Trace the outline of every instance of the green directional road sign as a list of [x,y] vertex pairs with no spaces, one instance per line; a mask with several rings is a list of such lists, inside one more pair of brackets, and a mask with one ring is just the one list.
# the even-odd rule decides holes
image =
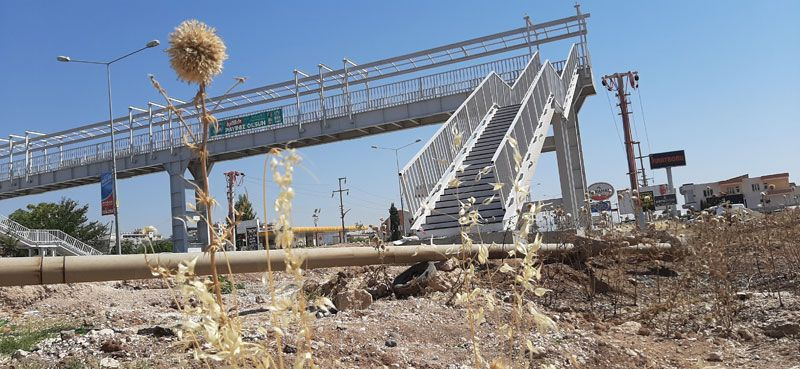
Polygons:
[[279,124],[283,124],[283,118],[282,109],[276,109],[257,113],[250,115],[222,120],[218,122],[218,128],[212,125],[210,128],[209,134],[211,137],[233,133],[246,131],[254,128]]

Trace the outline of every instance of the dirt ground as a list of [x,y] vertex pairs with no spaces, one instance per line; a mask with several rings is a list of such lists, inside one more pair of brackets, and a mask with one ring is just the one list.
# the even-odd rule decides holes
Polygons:
[[[800,273],[791,266],[768,273],[766,265],[753,269],[750,261],[737,264],[743,269],[731,274],[734,312],[722,315],[714,293],[692,295],[696,285],[714,283],[693,277],[695,257],[675,259],[645,255],[600,255],[587,260],[549,260],[542,269],[542,284],[553,291],[536,301],[542,311],[556,322],[556,331],[527,333],[535,348],[520,355],[532,367],[547,365],[558,368],[800,368]],[[219,367],[215,364],[195,361],[188,346],[176,338],[180,313],[171,302],[173,292],[159,280],[0,288],[0,340],[19,336],[24,332],[44,332],[30,350],[0,353],[0,368],[70,368],[93,367],[150,368]],[[315,319],[312,346],[315,360],[321,368],[473,368],[465,308],[448,304],[453,292],[428,290],[424,295],[400,299],[390,296],[377,299],[365,308],[344,310]],[[270,296],[259,275],[238,275],[233,282],[243,288],[225,296],[227,306],[233,306],[244,322],[244,341],[260,342],[267,338],[257,330],[270,325],[267,307]],[[487,359],[507,345],[499,333],[510,308],[505,278],[496,272],[501,262],[496,260],[477,272],[479,284],[493,290],[501,304],[478,328],[479,345]],[[306,279],[319,285],[340,277],[361,281],[377,274],[393,277],[405,270],[403,266],[342,268],[307,271]],[[286,274],[277,273],[277,284],[288,293],[299,288]],[[457,281],[458,270],[437,272],[451,282]],[[291,334],[288,346],[281,350],[291,360],[295,354]],[[746,252],[726,257],[751,261]],[[787,247],[799,248],[796,238]]]

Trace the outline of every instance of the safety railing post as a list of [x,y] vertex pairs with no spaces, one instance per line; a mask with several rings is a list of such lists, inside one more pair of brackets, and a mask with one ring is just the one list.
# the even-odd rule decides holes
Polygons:
[[151,102],[148,102],[148,124],[149,146],[149,151],[152,155],[154,151],[153,148],[153,115],[152,108],[153,106]]
[[27,131],[25,134],[25,174],[26,182],[29,178],[30,166],[30,145],[29,134]]
[[174,142],[173,134],[172,119],[172,110],[168,110],[168,123],[167,121],[168,128],[168,135],[170,154],[173,154]]
[[14,168],[13,161],[13,137],[9,135],[9,141],[8,139],[9,145],[9,179],[13,179],[13,166]]
[[324,85],[323,68],[323,64],[318,64],[319,76],[319,94],[320,106],[322,118],[322,127],[327,127],[327,116],[325,102]]
[[133,113],[133,108],[129,106],[129,137],[128,141],[129,159],[132,164],[133,161]]
[[300,98],[299,83],[298,85],[299,79],[299,72],[296,68],[293,72],[294,74],[295,96],[296,113],[298,128],[299,131],[302,132],[302,125],[301,121],[302,115],[300,103]]
[[[371,98],[370,94],[371,94],[370,90],[369,81],[365,82],[366,96],[366,106],[367,110],[371,109]],[[364,71],[364,77],[368,79],[369,75],[368,71]]]
[[344,79],[344,91],[346,102],[345,100],[348,116],[352,124],[352,110],[350,94],[349,89],[349,77],[348,66],[349,60],[345,58],[343,59]]

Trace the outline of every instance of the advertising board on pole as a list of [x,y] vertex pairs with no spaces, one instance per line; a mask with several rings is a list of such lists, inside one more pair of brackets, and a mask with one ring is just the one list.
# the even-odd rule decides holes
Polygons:
[[258,250],[260,249],[258,233],[258,227],[248,227],[246,230],[246,241],[248,250]]
[[654,195],[653,191],[639,191],[642,208],[643,211],[654,211],[656,210],[655,206],[655,202]]
[[592,200],[598,201],[602,201],[607,200],[613,196],[614,192],[614,188],[611,184],[604,182],[597,182],[590,185],[587,189],[589,193]]
[[655,169],[672,167],[679,166],[686,166],[686,159],[684,150],[678,150],[676,151],[665,152],[659,153],[654,153],[649,155],[651,169]]
[[113,189],[113,172],[106,172],[101,174],[100,178],[101,188],[101,215],[111,215],[115,214],[115,208],[114,204],[115,200],[115,195]]
[[591,212],[594,213],[601,213],[604,211],[609,211],[609,213],[612,209],[611,202],[606,200],[607,201],[602,201],[592,202],[590,206],[591,206]]

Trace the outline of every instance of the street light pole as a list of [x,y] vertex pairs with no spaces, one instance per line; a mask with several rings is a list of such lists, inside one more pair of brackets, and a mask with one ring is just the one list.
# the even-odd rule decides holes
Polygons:
[[376,145],[370,146],[374,149],[378,149],[394,151],[395,156],[396,160],[396,167],[398,178],[398,185],[400,198],[401,210],[402,219],[400,223],[403,238],[406,234],[405,224],[406,218],[405,220],[404,204],[402,184],[400,175],[399,164],[399,156],[398,152],[402,149],[421,141],[421,139],[416,139],[415,141],[405,145],[395,148],[390,148],[375,146]]
[[98,64],[105,65],[106,69],[108,105],[109,124],[111,144],[112,180],[112,190],[114,198],[114,213],[115,235],[115,245],[119,254],[121,254],[121,237],[119,215],[117,184],[117,171],[116,158],[115,135],[113,123],[113,108],[111,78],[111,64],[121,60],[146,49],[156,47],[161,43],[157,40],[151,40],[144,47],[107,62],[102,62],[83,60],[74,60],[67,56],[58,56],[57,60],[61,62],[71,62],[89,64]]

